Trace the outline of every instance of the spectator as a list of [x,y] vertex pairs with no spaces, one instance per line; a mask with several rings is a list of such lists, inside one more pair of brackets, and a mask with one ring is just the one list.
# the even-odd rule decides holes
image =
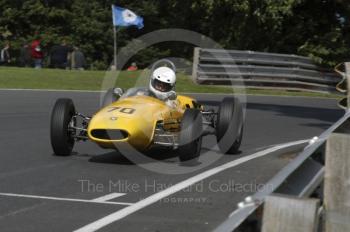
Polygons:
[[35,39],[31,44],[31,56],[34,61],[34,65],[36,69],[41,69],[42,67],[42,63],[44,56],[41,46],[41,42],[40,39]]
[[50,53],[50,66],[54,68],[60,68],[64,69],[68,67],[68,56],[72,49],[68,46],[67,45],[65,40],[64,39],[60,45],[55,45],[51,48]]
[[4,47],[1,51],[1,64],[6,65],[10,63],[11,62],[10,49],[10,44],[8,43],[6,43]]
[[79,48],[75,46],[73,52],[72,51],[70,58],[71,56],[71,69],[84,70],[84,68],[86,65],[86,61],[85,57],[83,53]]
[[135,62],[134,61],[131,65],[131,67],[130,65],[127,69],[127,71],[137,71],[138,69],[138,68]]
[[21,67],[30,67],[31,65],[31,53],[30,46],[26,43],[24,43],[20,50],[20,52],[19,63]]

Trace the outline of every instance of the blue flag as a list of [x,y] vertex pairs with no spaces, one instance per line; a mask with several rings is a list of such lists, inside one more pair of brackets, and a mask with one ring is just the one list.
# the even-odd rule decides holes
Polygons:
[[131,26],[135,26],[139,29],[142,29],[144,26],[143,22],[143,18],[137,15],[133,12],[130,10],[112,5],[113,21],[113,25],[116,26],[121,26],[126,27]]

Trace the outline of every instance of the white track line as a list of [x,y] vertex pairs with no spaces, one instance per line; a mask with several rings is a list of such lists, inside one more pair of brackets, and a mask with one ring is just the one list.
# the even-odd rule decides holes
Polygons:
[[92,200],[90,201],[97,202],[105,202],[113,199],[119,197],[126,195],[125,193],[113,193],[106,195]]
[[52,200],[61,201],[80,202],[89,203],[104,204],[121,205],[125,205],[129,206],[133,204],[134,203],[118,202],[99,201],[93,200],[76,199],[68,198],[64,198],[52,197],[44,196],[30,195],[22,194],[4,193],[0,193],[0,196],[18,197],[27,198],[39,199]]
[[248,156],[243,157],[206,171],[181,182],[139,201],[132,205],[124,208],[109,215],[74,231],[75,232],[91,232],[96,231],[106,226],[127,216],[152,204],[157,202],[162,199],[182,190],[200,181],[216,174],[225,170],[236,166],[254,159],[267,155],[271,153],[288,147],[302,144],[307,142],[310,140],[302,140],[275,146]]

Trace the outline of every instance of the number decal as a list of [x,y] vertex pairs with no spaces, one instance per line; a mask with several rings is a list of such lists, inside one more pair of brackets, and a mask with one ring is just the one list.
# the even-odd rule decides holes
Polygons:
[[117,110],[121,113],[129,114],[133,114],[136,110],[132,108],[127,108],[115,107],[111,107],[109,111],[108,109],[108,112],[112,112]]
[[107,112],[112,112],[120,109],[120,107],[111,107],[109,111]]
[[135,109],[131,108],[124,108],[119,111],[122,113],[129,114],[133,114],[135,111]]

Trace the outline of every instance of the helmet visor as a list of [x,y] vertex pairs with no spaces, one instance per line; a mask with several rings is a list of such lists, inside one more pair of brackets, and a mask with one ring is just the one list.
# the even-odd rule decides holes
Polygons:
[[153,87],[157,90],[161,92],[168,92],[172,90],[172,85],[168,83],[163,82],[157,79],[153,79],[152,84]]

